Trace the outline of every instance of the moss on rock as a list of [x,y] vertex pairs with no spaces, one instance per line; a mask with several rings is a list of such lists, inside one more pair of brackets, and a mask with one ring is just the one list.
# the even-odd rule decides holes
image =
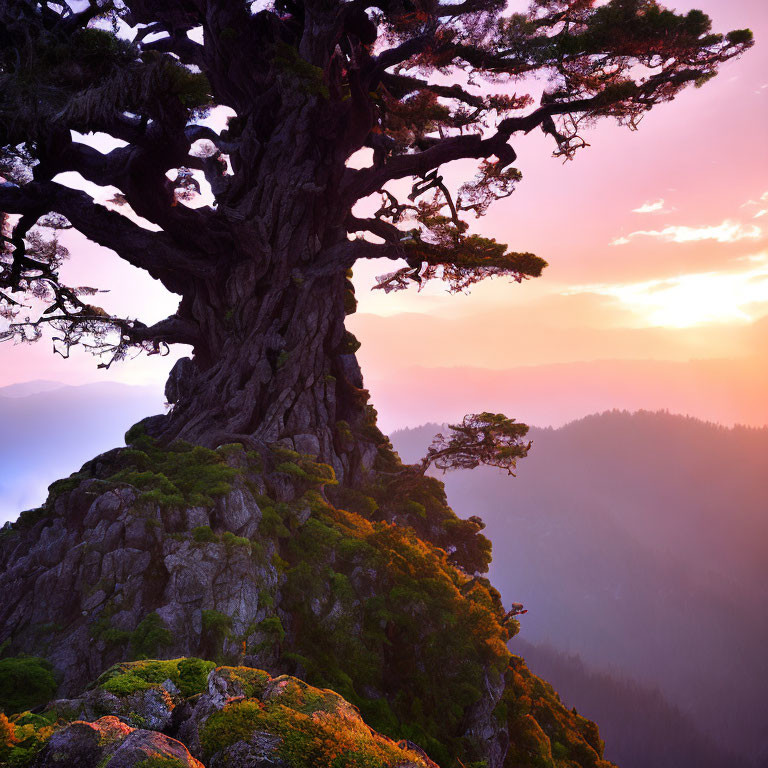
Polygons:
[[333,691],[317,689],[293,677],[283,676],[270,680],[258,698],[236,699],[208,717],[200,733],[200,741],[205,759],[215,761],[217,766],[237,766],[241,745],[252,744],[259,737],[266,761],[304,768],[381,768],[406,764],[416,767],[427,768],[431,763],[416,751],[374,732],[365,723],[355,708]]
[[125,696],[155,687],[160,687],[167,679],[178,689],[183,697],[192,696],[205,690],[209,672],[216,666],[213,662],[191,657],[169,660],[144,660],[119,664],[115,665],[101,675],[96,682],[96,686],[116,696]]

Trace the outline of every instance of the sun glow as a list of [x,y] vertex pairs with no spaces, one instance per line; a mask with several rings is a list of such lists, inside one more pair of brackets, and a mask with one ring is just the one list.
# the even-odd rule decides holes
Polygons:
[[760,265],[748,270],[739,272],[711,272],[682,275],[677,277],[629,284],[600,284],[580,287],[566,292],[570,295],[578,293],[594,293],[615,298],[629,309],[641,316],[646,325],[682,328],[713,323],[739,323],[750,322],[763,315],[768,314],[768,254],[760,254],[749,258],[752,262]]

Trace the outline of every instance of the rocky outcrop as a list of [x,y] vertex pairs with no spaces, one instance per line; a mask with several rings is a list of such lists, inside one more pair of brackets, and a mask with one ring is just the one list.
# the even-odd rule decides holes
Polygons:
[[163,766],[170,768],[204,768],[203,764],[191,756],[183,744],[160,733],[142,729],[134,729],[112,716],[105,716],[93,722],[76,721],[54,732],[35,764],[36,768],[62,768],[66,766],[77,766],[81,768],[151,768]]
[[[547,717],[532,716],[526,692],[511,700],[511,657],[505,643],[517,629],[488,580],[467,570],[487,562],[487,543],[478,533],[480,526],[459,521],[446,505],[441,483],[411,474],[397,487],[395,474],[384,472],[368,486],[336,488],[333,470],[282,442],[259,454],[232,445],[213,450],[179,444],[162,450],[140,434],[128,449],[99,456],[77,475],[53,486],[46,506],[25,514],[0,536],[0,654],[33,654],[51,663],[63,697],[47,710],[68,720],[95,722],[108,713],[134,728],[160,732],[183,741],[194,757],[211,766],[277,763],[275,744],[255,730],[214,751],[199,724],[219,711],[255,715],[266,707],[233,703],[255,697],[248,674],[220,671],[205,681],[216,661],[240,669],[264,669],[276,679],[286,674],[323,689],[333,689],[349,702],[333,716],[349,720],[355,711],[374,729],[409,740],[442,767],[484,761],[487,768],[535,765],[540,757],[514,745],[512,733],[530,735],[520,724],[524,716],[532,717],[549,740]],[[597,765],[602,750],[582,721],[560,715],[549,760],[570,759],[570,765]],[[123,659],[171,659],[113,665]],[[576,746],[591,762],[576,760]],[[398,469],[390,453],[383,460]]]
[[[335,763],[350,768],[438,768],[417,746],[404,741],[397,742],[369,728],[354,706],[332,691],[318,689],[290,676],[271,677],[265,671],[244,667],[223,667],[212,670],[204,682],[204,689],[186,698],[169,679],[156,685],[146,682],[162,670],[178,677],[179,662],[188,662],[193,666],[200,660],[189,659],[172,662],[153,661],[122,665],[110,671],[96,683],[96,688],[71,701],[55,701],[38,721],[34,734],[22,734],[24,716],[10,719],[5,737],[0,729],[0,763],[17,765],[32,764],[37,768],[201,768],[205,765],[217,768],[321,768]],[[134,694],[161,691],[168,696],[174,719],[165,721],[163,731],[150,729],[147,724],[155,718],[156,708],[150,697],[136,698]],[[65,712],[72,718],[76,710],[97,707],[109,715],[66,721]],[[102,695],[109,685],[121,694]],[[17,744],[27,741],[27,753]]]
[[[69,765],[88,768],[313,768],[340,766],[347,768],[439,768],[419,746],[406,739],[397,741],[369,727],[355,706],[331,690],[317,688],[289,675],[274,676],[253,667],[216,667],[198,659],[179,659],[171,661],[153,660],[121,664],[107,671],[90,689],[74,699],[53,701],[41,715],[23,714],[0,720],[0,765],[58,768]],[[611,767],[598,756],[601,748],[594,725],[563,708],[550,688],[533,677],[518,660],[511,669],[513,687],[520,698],[535,708],[533,712],[513,711],[521,708],[507,697],[503,716],[509,720],[514,759],[508,766],[540,766],[544,768]],[[542,696],[530,698],[537,685],[545,685]]]
[[[274,613],[272,598],[280,576],[271,561],[277,545],[270,536],[258,536],[261,510],[241,475],[236,475],[227,493],[218,496],[212,505],[182,507],[154,502],[149,494],[127,484],[92,477],[55,497],[28,528],[22,524],[4,534],[0,548],[0,588],[7,597],[0,606],[0,642],[8,638],[14,648],[35,650],[48,658],[58,671],[63,693],[73,693],[127,653],[150,655],[166,652],[187,656],[207,651],[237,656],[237,647],[227,641],[229,636],[247,636],[255,647],[259,641],[258,623]],[[211,626],[217,616],[226,617],[226,632]],[[271,661],[268,650],[257,655],[266,662]]]

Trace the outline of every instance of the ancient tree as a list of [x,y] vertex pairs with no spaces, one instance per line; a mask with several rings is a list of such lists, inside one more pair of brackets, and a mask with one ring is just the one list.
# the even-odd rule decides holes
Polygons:
[[[363,461],[373,418],[354,355],[357,342],[344,329],[344,316],[355,309],[348,272],[359,259],[391,258],[394,268],[376,286],[388,292],[440,278],[457,292],[486,277],[507,276],[518,281],[540,275],[545,261],[470,231],[470,223],[495,200],[509,196],[520,179],[512,141],[537,129],[551,137],[554,154],[568,159],[584,144],[584,129],[605,116],[634,129],[647,110],[714,76],[720,64],[742,53],[753,42],[748,30],[715,35],[699,10],[676,15],[651,0],[534,0],[527,12],[513,13],[499,0],[276,0],[274,4],[233,0],[0,0],[0,209],[3,213],[0,296],[7,337],[35,340],[49,325],[63,354],[74,344],[88,344],[108,364],[137,347],[154,354],[177,342],[193,346],[193,355],[176,366],[166,391],[173,410],[146,425],[161,442],[179,438],[209,446],[240,439],[264,443],[299,433],[315,437],[321,458],[351,477]],[[158,280],[181,299],[176,313],[153,326],[108,312],[91,288],[67,285],[59,275],[66,254],[54,234],[70,226]],[[107,206],[57,180],[65,171],[119,191]],[[477,172],[457,186],[442,175],[452,162],[473,160]]]

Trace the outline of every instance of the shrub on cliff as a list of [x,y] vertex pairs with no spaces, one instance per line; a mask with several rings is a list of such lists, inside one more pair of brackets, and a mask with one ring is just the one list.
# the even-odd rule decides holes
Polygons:
[[17,656],[0,660],[0,709],[8,713],[14,713],[35,707],[48,701],[56,690],[56,682],[53,675],[51,664],[46,660],[38,657],[26,656]]

